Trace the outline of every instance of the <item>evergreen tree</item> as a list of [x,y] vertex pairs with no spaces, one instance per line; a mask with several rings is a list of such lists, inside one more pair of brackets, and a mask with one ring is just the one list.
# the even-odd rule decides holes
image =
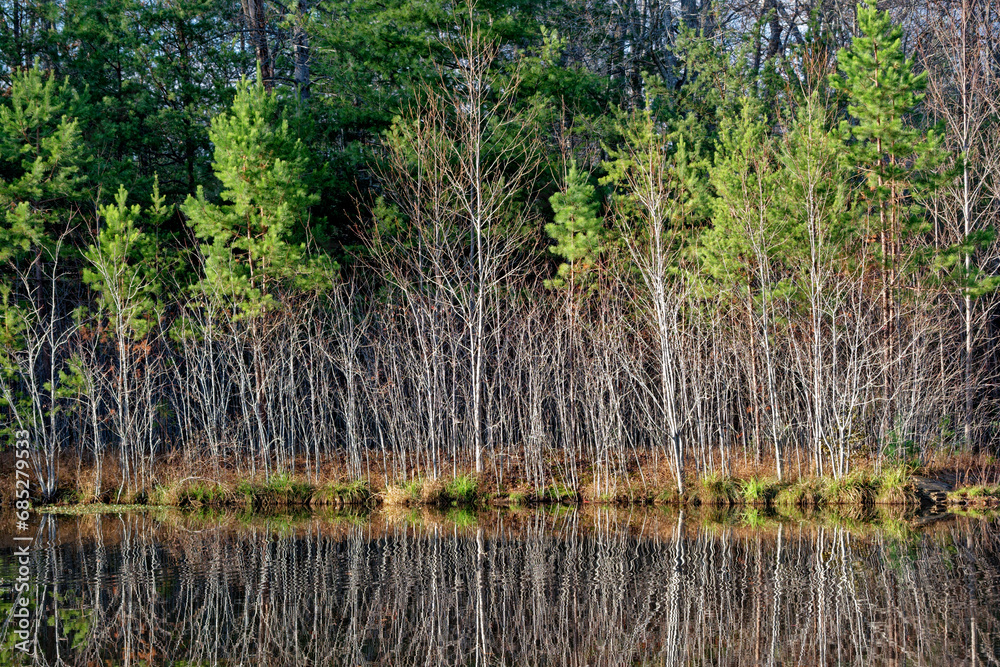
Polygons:
[[760,290],[763,286],[759,272],[764,263],[779,262],[787,251],[789,229],[787,220],[775,214],[774,202],[777,193],[776,158],[765,121],[761,118],[760,105],[754,99],[744,97],[737,115],[723,118],[719,130],[719,139],[709,177],[713,190],[711,228],[701,235],[699,253],[702,266],[718,284],[743,290]]
[[72,114],[76,94],[66,83],[58,83],[52,74],[46,74],[37,67],[13,74],[9,100],[0,104],[0,262],[22,257],[34,248],[47,245],[61,232],[79,195],[82,178],[79,172],[82,159],[79,126]]
[[[511,78],[518,88],[518,97],[516,103],[526,111],[525,117],[534,123],[533,130],[545,148],[548,167],[540,175],[535,184],[536,189],[542,192],[561,187],[560,179],[565,176],[564,154],[569,146],[576,155],[596,152],[600,141],[612,135],[614,116],[609,110],[621,91],[613,86],[610,78],[587,70],[581,63],[571,61],[566,53],[570,41],[556,30],[541,26],[541,44],[529,51],[513,65]],[[552,181],[546,178],[551,173]]]
[[306,235],[310,207],[318,198],[307,190],[308,162],[304,145],[293,133],[280,109],[276,94],[265,90],[261,82],[251,83],[244,80],[239,86],[230,110],[213,119],[210,138],[215,148],[213,168],[223,187],[221,203],[209,202],[201,186],[196,197],[189,197],[182,207],[197,237],[203,241],[204,277],[200,284],[201,290],[229,298],[247,313],[257,313],[274,299],[278,287],[307,286],[317,279],[318,258],[307,262],[305,242],[295,243],[294,238]]
[[[545,228],[550,237],[557,242],[550,251],[566,260],[558,267],[557,277],[546,281],[546,286],[565,290],[565,301],[570,336],[575,337],[578,332],[576,291],[581,282],[585,281],[596,261],[597,255],[603,251],[601,244],[603,234],[602,219],[597,215],[598,203],[594,198],[595,188],[588,183],[588,175],[578,170],[575,160],[571,160],[563,191],[555,193],[550,199],[554,214],[554,222],[546,224]],[[567,427],[569,438],[575,452],[578,445],[579,416],[576,409],[576,385],[571,381],[569,388],[570,404]],[[576,364],[575,345],[571,343],[568,348],[571,373]]]
[[564,0],[533,0],[515,3],[510,0],[483,0],[472,3],[413,3],[406,0],[325,0],[317,5],[310,28],[313,58],[309,70],[315,74],[310,110],[320,118],[315,146],[324,153],[331,175],[320,207],[331,229],[351,236],[356,222],[343,214],[355,210],[359,199],[376,198],[370,173],[383,170],[377,137],[390,130],[397,116],[407,116],[440,91],[461,89],[462,60],[483,55],[468,53],[466,35],[481,34],[483,43],[496,44],[498,53],[490,57],[490,76],[495,78],[488,97],[506,96],[505,90],[517,90],[512,102],[517,110],[531,110],[525,117],[539,127],[539,138],[548,142],[550,167],[539,187],[546,196],[557,188],[561,148],[570,141],[566,134],[591,125],[601,126],[606,99],[615,92],[605,77],[597,76],[581,67],[567,67],[557,34],[539,29],[541,20],[559,16],[551,11],[564,5]]
[[859,33],[850,46],[838,52],[838,74],[831,75],[831,85],[846,96],[849,120],[841,122],[842,131],[849,141],[849,152],[853,167],[865,182],[858,194],[856,210],[866,238],[878,242],[873,251],[881,285],[879,296],[883,342],[884,383],[882,389],[887,418],[882,423],[882,439],[893,429],[895,380],[898,352],[899,309],[897,303],[903,275],[919,267],[923,255],[919,236],[930,228],[918,202],[933,193],[940,180],[936,172],[944,157],[940,136],[933,130],[926,132],[912,121],[924,96],[926,72],[914,73],[914,61],[903,53],[901,28],[893,25],[888,13],[878,11],[873,4],[863,3],[857,7]]
[[59,384],[59,368],[67,356],[73,323],[63,315],[62,305],[73,282],[62,279],[65,274],[59,263],[66,253],[63,242],[80,215],[82,154],[78,124],[73,115],[77,99],[71,87],[36,67],[12,74],[9,98],[0,102],[0,328],[0,388],[5,424],[17,424],[38,434],[39,446],[30,457],[44,498],[54,493],[61,434],[59,428],[67,404]]
[[684,492],[685,448],[682,437],[677,355],[680,306],[675,294],[679,281],[681,252],[686,240],[684,234],[691,218],[696,217],[704,196],[704,188],[683,136],[679,136],[675,150],[669,150],[670,140],[656,121],[647,103],[647,109],[621,116],[618,128],[623,140],[621,149],[609,150],[610,160],[603,164],[608,174],[601,182],[614,186],[612,209],[622,241],[631,260],[628,271],[635,270],[642,284],[636,287],[643,305],[642,311],[652,320],[659,352],[659,377],[663,424],[664,447],[672,460],[674,476],[679,494]]
[[[744,98],[738,117],[725,117],[720,124],[720,138],[710,176],[716,195],[711,228],[703,237],[700,252],[704,268],[724,288],[732,289],[744,304],[748,327],[751,396],[754,422],[752,431],[756,450],[760,455],[763,408],[766,404],[778,476],[783,477],[780,443],[783,434],[775,388],[776,380],[772,341],[774,322],[772,301],[788,287],[783,264],[790,241],[790,220],[776,213],[775,199],[777,192],[775,155],[759,103],[751,98]],[[767,388],[766,400],[758,395],[758,387]]]
[[911,122],[924,96],[926,73],[914,73],[914,61],[903,54],[900,28],[892,24],[888,13],[878,11],[873,4],[861,3],[857,9],[859,31],[851,45],[838,53],[838,74],[830,76],[832,86],[846,95],[850,120],[842,121],[842,131],[848,139],[853,166],[864,180],[859,202],[859,214],[866,227],[866,237],[879,239],[878,257],[883,280],[882,305],[887,335],[893,327],[895,291],[900,273],[908,259],[906,245],[928,226],[916,201],[930,194],[939,181],[934,172],[944,159],[939,136],[934,130],[927,132]]
[[776,156],[778,170],[776,177],[778,215],[788,221],[787,234],[789,242],[785,250],[786,261],[791,271],[813,272],[820,263],[828,263],[835,257],[845,260],[852,240],[847,208],[850,191],[850,167],[841,132],[830,127],[830,108],[822,102],[820,93],[816,90],[799,106],[784,134]]
[[156,229],[170,213],[154,181],[152,205],[144,212],[139,205],[127,206],[128,191],[120,185],[114,204],[99,207],[100,229],[93,242],[82,253],[91,266],[83,269],[82,279],[96,294],[99,311],[114,322],[116,335],[120,338],[142,338],[155,322],[156,298],[159,291],[156,256],[155,237],[140,228],[140,217],[148,218],[145,227]]
[[571,293],[593,267],[599,254],[603,251],[603,220],[597,215],[598,203],[595,199],[595,188],[588,183],[588,175],[578,170],[575,160],[570,163],[564,190],[553,195],[550,200],[554,213],[554,221],[545,225],[546,232],[556,242],[551,251],[565,260],[558,268],[557,277],[546,282],[548,287],[568,287]]
[[[100,228],[92,242],[83,252],[90,265],[83,270],[83,279],[96,296],[96,323],[98,330],[105,333],[96,339],[89,365],[76,360],[69,362],[69,373],[61,373],[67,391],[75,390],[87,396],[91,403],[94,429],[99,431],[97,420],[98,406],[105,402],[110,405],[109,426],[118,443],[122,487],[134,485],[151,463],[155,448],[152,444],[148,450],[133,445],[143,442],[150,420],[148,408],[148,378],[156,357],[151,344],[156,340],[156,326],[160,312],[158,305],[159,282],[155,236],[140,229],[140,218],[146,218],[145,227],[156,230],[170,213],[154,179],[152,205],[144,211],[137,205],[128,206],[128,192],[123,186],[119,187],[114,204],[101,206],[98,211]],[[112,373],[95,367],[97,359],[107,363]],[[101,447],[99,437],[95,434],[94,450],[99,453]]]
[[[828,377],[824,371],[831,365],[825,351],[829,348],[829,313],[837,313],[837,298],[829,294],[829,285],[848,259],[847,251],[850,234],[847,212],[849,170],[840,133],[829,128],[829,112],[818,89],[812,93],[799,108],[783,139],[779,156],[778,189],[778,215],[788,221],[789,241],[785,257],[795,284],[801,285],[798,302],[804,302],[809,316],[809,372],[805,379],[807,390],[804,394],[809,410],[813,465],[821,475],[826,469],[826,444],[830,440],[827,428]],[[844,433],[849,427],[854,414],[846,413],[837,423],[839,448],[829,450],[830,468],[835,478],[846,474],[848,462]]]
[[212,183],[208,132],[212,116],[233,97],[233,82],[251,66],[252,54],[242,53],[230,35],[240,21],[239,5],[218,0],[182,0],[146,3],[135,0],[95,3],[84,0],[70,0],[64,40],[80,43],[66,69],[81,91],[86,84],[87,144],[96,159],[89,173],[90,179],[112,193],[120,182],[126,185],[134,202],[147,202],[157,175],[161,191],[173,203],[195,193],[198,183]]

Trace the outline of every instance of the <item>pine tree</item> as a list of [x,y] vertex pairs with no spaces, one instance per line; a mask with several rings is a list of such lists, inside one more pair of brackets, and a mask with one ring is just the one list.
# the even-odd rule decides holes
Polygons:
[[902,49],[901,28],[893,25],[887,12],[879,12],[873,4],[863,3],[857,6],[859,33],[849,47],[838,51],[838,74],[831,75],[831,85],[846,95],[849,120],[842,121],[841,130],[848,139],[853,168],[865,179],[855,207],[865,229],[865,238],[877,240],[878,246],[874,253],[881,284],[879,299],[882,319],[884,380],[883,394],[891,420],[899,322],[897,303],[902,274],[915,268],[920,255],[915,247],[919,234],[927,230],[928,226],[918,202],[932,194],[939,181],[935,171],[944,159],[940,136],[933,130],[927,132],[912,123],[912,119],[924,96],[926,72],[914,73],[914,59],[907,58]]
[[100,351],[94,358],[106,359],[115,372],[101,374],[96,368],[70,363],[71,372],[62,377],[67,386],[89,394],[93,406],[95,430],[97,405],[106,400],[113,406],[109,421],[111,431],[118,441],[123,487],[134,485],[142,475],[139,471],[150,461],[142,447],[136,447],[135,443],[142,443],[145,427],[150,425],[148,409],[142,407],[143,385],[151,370],[151,344],[155,339],[155,328],[158,318],[158,286],[155,237],[140,228],[140,218],[146,218],[146,228],[156,229],[170,213],[154,179],[152,205],[144,211],[139,205],[127,206],[128,191],[120,185],[113,204],[99,207],[100,230],[83,254],[91,265],[83,270],[83,279],[95,295],[98,328],[106,333],[100,336]]
[[92,158],[86,171],[89,181],[113,196],[119,183],[127,184],[132,203],[148,201],[155,173],[159,175],[161,192],[171,201],[181,201],[201,183],[211,183],[208,131],[211,117],[231,100],[238,76],[250,66],[253,56],[231,37],[242,26],[240,4],[218,0],[173,0],[169,2],[67,0],[50,4],[58,30],[47,35],[57,55],[52,67],[65,75],[81,94],[80,122],[87,128],[82,140]]
[[[601,245],[603,233],[602,220],[597,216],[598,202],[594,199],[595,189],[588,182],[588,175],[578,170],[575,160],[571,160],[563,191],[555,193],[550,199],[554,214],[554,221],[545,225],[546,232],[557,243],[550,251],[566,260],[558,268],[557,277],[546,281],[546,286],[566,290],[565,299],[569,334],[574,337],[577,333],[577,309],[576,290],[593,268],[598,255],[603,249]],[[576,384],[571,381],[569,389],[570,409],[568,413],[567,435],[575,452],[578,445],[578,416],[576,408]],[[569,344],[569,362],[571,377],[576,364],[575,345]],[[595,472],[599,483],[601,471]]]
[[[778,477],[782,477],[780,408],[776,396],[776,374],[772,344],[773,327],[772,302],[779,291],[787,288],[783,261],[790,245],[789,219],[776,214],[777,179],[776,158],[759,101],[744,97],[738,117],[725,117],[720,124],[719,139],[710,178],[716,192],[711,229],[703,235],[700,254],[704,268],[722,286],[731,288],[741,297],[747,318],[754,425],[752,430],[755,448],[760,455],[764,401],[758,395],[756,387],[767,388],[766,403]],[[763,357],[763,370],[758,367],[758,354]]]
[[[830,312],[828,286],[845,258],[845,245],[849,237],[847,206],[849,174],[840,133],[830,129],[828,107],[824,104],[819,91],[813,91],[799,108],[783,139],[779,156],[778,189],[778,215],[789,222],[788,235],[791,240],[784,259],[801,279],[794,281],[802,286],[809,314],[810,344],[810,367],[804,394],[809,410],[814,465],[817,472],[823,474],[828,435],[825,429],[827,390],[824,369],[829,362],[823,353],[828,347],[824,338]],[[833,475],[838,478],[847,472],[848,461],[844,437],[838,437],[840,446],[836,452],[829,450]],[[837,426],[848,422],[854,416],[849,414]]]
[[60,315],[64,271],[60,267],[65,238],[80,211],[82,177],[78,174],[83,160],[77,121],[72,117],[77,98],[69,85],[36,67],[12,74],[8,98],[0,100],[0,328],[0,390],[6,410],[1,421],[26,427],[30,423],[40,442],[31,459],[44,498],[50,497],[55,488],[58,454],[62,445],[60,425],[66,406],[57,370],[68,353],[73,323]]
[[76,119],[70,116],[77,96],[67,83],[58,83],[53,75],[44,73],[37,67],[13,74],[8,101],[0,104],[0,263],[22,257],[34,248],[48,245],[57,233],[56,225],[67,220],[72,203],[79,197],[82,180],[78,170],[82,160],[79,128]]
[[699,253],[704,268],[720,284],[747,289],[762,287],[757,276],[763,255],[778,256],[783,250],[780,245],[786,240],[773,226],[781,223],[773,214],[772,205],[775,195],[775,159],[765,123],[760,116],[760,105],[752,98],[743,98],[738,115],[722,118],[710,179],[715,195],[712,201],[712,228],[701,236],[702,247]]
[[570,163],[563,190],[551,196],[550,200],[554,213],[554,221],[545,225],[546,232],[556,242],[550,251],[566,260],[558,268],[557,277],[545,282],[547,286],[560,288],[568,287],[571,293],[593,268],[598,255],[603,251],[603,220],[597,215],[598,203],[595,198],[595,188],[588,183],[588,175],[580,171],[574,159]]
[[790,231],[800,250],[789,260],[794,263],[810,256],[809,246],[811,237],[816,237],[816,243],[826,248],[816,262],[829,258],[825,255],[837,252],[849,241],[849,228],[846,214],[849,192],[849,165],[841,132],[830,127],[830,110],[821,98],[819,91],[815,91],[805,99],[796,111],[783,137],[777,158],[780,169],[777,175],[781,214],[789,219]]
[[222,185],[222,203],[209,202],[201,186],[196,197],[189,197],[182,207],[197,237],[205,242],[201,249],[205,257],[204,278],[199,285],[202,290],[231,300],[246,314],[255,314],[274,301],[276,291],[283,287],[305,287],[316,283],[320,259],[307,260],[305,243],[294,243],[293,238],[305,235],[310,206],[319,199],[307,190],[308,164],[304,144],[294,135],[280,109],[276,93],[266,91],[260,82],[250,83],[244,80],[240,85],[230,110],[213,119],[210,138],[215,148],[213,168]]
[[676,136],[676,145],[670,147],[672,137],[663,132],[648,109],[621,116],[618,129],[623,139],[621,148],[608,151],[611,159],[603,164],[608,174],[601,183],[613,185],[612,209],[622,241],[632,262],[627,271],[635,270],[643,284],[637,291],[644,303],[642,310],[652,321],[659,349],[659,377],[663,422],[664,448],[671,456],[678,493],[684,492],[685,447],[682,441],[682,397],[679,391],[677,354],[680,308],[675,289],[680,285],[680,257],[690,219],[697,216],[703,200],[703,189],[698,177],[696,150],[689,154],[683,135]]
[[140,217],[148,217],[147,228],[157,228],[170,212],[159,193],[158,183],[154,182],[152,205],[145,211],[138,205],[127,206],[128,191],[120,185],[114,204],[99,207],[100,229],[93,242],[83,251],[91,266],[83,269],[83,280],[96,294],[99,311],[114,322],[116,338],[140,338],[147,334],[155,322],[156,300],[159,285],[155,256],[155,239],[139,226]]

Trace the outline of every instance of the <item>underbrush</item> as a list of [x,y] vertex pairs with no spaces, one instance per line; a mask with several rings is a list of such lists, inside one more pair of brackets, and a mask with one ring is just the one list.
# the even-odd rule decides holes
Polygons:
[[726,506],[738,504],[740,500],[740,490],[737,483],[732,478],[724,476],[716,471],[701,478],[697,481],[694,493],[700,503],[713,506]]
[[[658,476],[642,477],[633,470],[623,470],[620,476],[600,477],[600,484],[588,475],[577,485],[554,479],[541,486],[506,474],[501,481],[487,473],[434,477],[420,475],[385,485],[383,472],[375,469],[372,482],[350,478],[342,468],[318,470],[318,481],[303,474],[278,473],[267,477],[242,475],[234,465],[201,471],[189,462],[176,461],[157,470],[158,484],[130,490],[114,484],[119,473],[108,464],[99,476],[86,466],[64,475],[54,497],[46,503],[32,497],[32,503],[69,506],[103,503],[155,505],[182,507],[234,507],[252,509],[272,507],[345,506],[381,503],[386,505],[440,507],[571,505],[583,502],[607,505],[663,504],[726,507],[791,508],[901,506],[945,503],[944,494],[925,487],[926,483],[915,477],[915,468],[901,463],[883,466],[877,473],[873,463],[857,465],[851,473],[840,478],[804,476],[779,482],[767,466],[744,468],[737,476],[718,472],[687,478],[683,494],[679,494],[669,470]],[[949,492],[946,503],[955,506],[1000,506],[1000,488],[995,477],[979,477],[993,484],[976,484]]]
[[417,478],[398,484],[389,484],[382,495],[382,502],[388,505],[404,506],[409,505],[452,506],[474,506],[486,498],[480,488],[479,482],[474,475],[466,474],[447,479],[437,478]]
[[741,490],[743,501],[748,505],[761,507],[770,505],[778,493],[781,487],[780,483],[774,480],[764,478],[752,477],[743,481],[741,485]]
[[964,506],[977,506],[990,507],[1000,505],[1000,485],[986,485],[978,484],[949,492],[947,496],[949,504]]
[[327,483],[319,487],[312,495],[311,504],[316,505],[323,505],[342,506],[366,504],[372,499],[373,495],[367,482],[360,480],[355,481]]

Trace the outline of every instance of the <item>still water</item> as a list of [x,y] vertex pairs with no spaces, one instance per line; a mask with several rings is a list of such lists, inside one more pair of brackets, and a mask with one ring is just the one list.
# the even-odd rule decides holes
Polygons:
[[[944,518],[812,516],[780,517],[755,512],[687,513],[661,509],[561,509],[435,514],[417,511],[260,517],[149,512],[62,517],[33,515],[34,537],[30,551],[30,656],[15,650],[15,624],[5,626],[0,664],[413,665],[991,665],[1000,658],[1000,519],[949,516]],[[18,567],[12,539],[0,537],[0,623],[10,616]],[[3,537],[12,535],[14,525],[0,518]]]

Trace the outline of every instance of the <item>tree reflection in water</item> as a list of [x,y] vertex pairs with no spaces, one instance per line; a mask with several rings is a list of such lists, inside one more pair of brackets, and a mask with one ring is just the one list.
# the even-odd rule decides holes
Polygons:
[[[900,520],[877,527],[827,516],[811,522],[724,516],[720,522],[658,510],[590,509],[432,516],[420,513],[256,518],[137,514],[43,518],[32,556],[33,599],[45,601],[31,628],[39,650],[27,661],[13,651],[8,630],[0,664],[195,664],[292,665],[337,664],[670,665],[995,664],[1000,650],[1000,521],[956,517],[916,531]],[[3,616],[9,613],[15,564],[12,545],[0,543]]]

